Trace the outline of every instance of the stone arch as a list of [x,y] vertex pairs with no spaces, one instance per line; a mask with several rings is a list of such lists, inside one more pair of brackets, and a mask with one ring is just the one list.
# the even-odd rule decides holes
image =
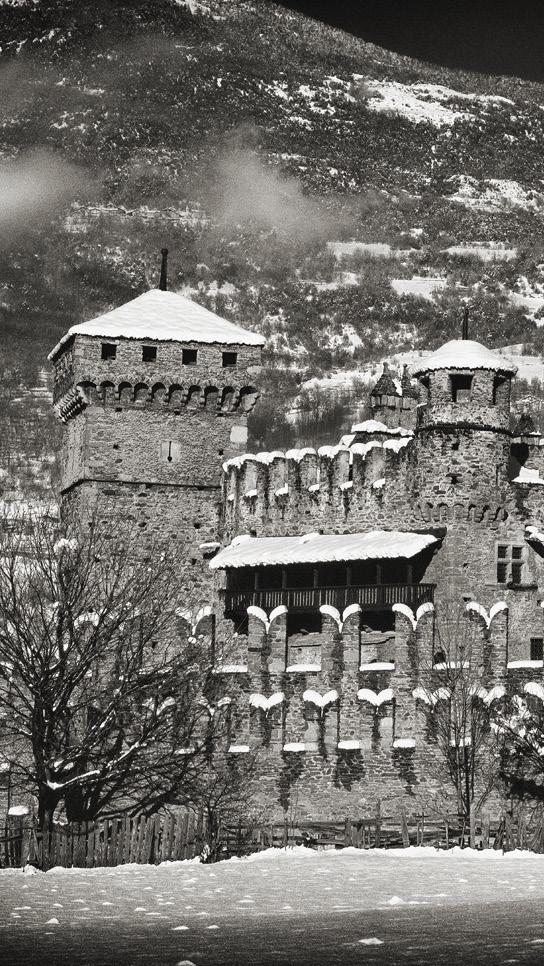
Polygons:
[[132,385],[128,382],[121,382],[118,387],[118,400],[121,405],[129,405],[132,403],[133,395],[133,389]]
[[172,384],[168,390],[168,402],[171,407],[175,409],[180,409],[183,405],[183,391],[182,387],[178,384]]
[[222,391],[221,398],[221,411],[226,412],[232,411],[235,392],[233,387],[224,387]]
[[154,404],[160,405],[164,403],[166,399],[166,395],[167,391],[165,385],[162,383],[157,383],[152,386],[151,392],[151,397]]
[[453,506],[453,519],[456,521],[462,521],[464,517],[465,511],[465,506],[461,503],[455,503]]
[[206,409],[213,410],[217,408],[218,399],[219,395],[219,389],[215,386],[207,386],[204,391],[204,404]]
[[137,383],[134,388],[134,403],[142,405],[146,402],[148,398],[149,390],[147,384],[141,383]]
[[255,405],[259,396],[259,392],[253,387],[244,387],[240,390],[239,399],[239,408],[245,412],[250,412]]
[[100,384],[98,392],[101,400],[104,405],[113,404],[115,400],[115,387],[113,382],[109,381],[105,381]]
[[201,387],[197,385],[194,385],[189,388],[187,398],[187,409],[198,409],[201,404],[202,391]]

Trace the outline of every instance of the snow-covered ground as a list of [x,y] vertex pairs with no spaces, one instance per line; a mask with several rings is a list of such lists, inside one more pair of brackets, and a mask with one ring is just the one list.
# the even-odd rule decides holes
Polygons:
[[[508,929],[505,943],[513,942],[512,928],[522,926],[524,939],[515,959],[508,958],[511,951],[496,935],[492,942],[499,954],[497,960],[456,958],[455,962],[537,962],[544,953],[544,857],[530,853],[459,850],[438,853],[435,849],[314,851],[298,848],[289,851],[271,850],[243,859],[233,859],[211,866],[192,861],[169,863],[157,867],[130,865],[112,869],[60,870],[27,875],[18,870],[0,872],[0,945],[8,963],[66,963],[260,963],[443,962],[448,960],[425,957],[425,931],[417,926],[418,920],[427,925],[458,916],[460,906],[465,907],[474,930],[487,904],[505,904],[506,917],[511,904],[524,903],[528,913],[525,920],[517,915]],[[420,944],[412,947],[401,942],[402,929],[415,929]],[[456,940],[445,932],[441,947]],[[236,955],[221,952],[235,947]],[[324,943],[331,943],[328,956]]]
[[334,255],[338,259],[355,255],[362,254],[377,258],[381,257],[388,258],[403,258],[417,250],[415,249],[397,249],[386,243],[378,242],[363,242],[354,240],[352,241],[329,241],[327,244],[329,249]]
[[475,242],[471,244],[464,244],[454,245],[447,248],[443,249],[443,253],[455,256],[473,256],[485,262],[489,262],[507,260],[511,260],[517,257],[517,248],[507,247],[500,243],[499,242]]
[[494,109],[512,105],[512,101],[499,96],[468,94],[440,85],[427,83],[403,84],[399,82],[374,80],[363,75],[354,75],[354,81],[366,95],[366,105],[370,110],[401,115],[413,123],[427,123],[437,127],[451,126],[457,121],[468,121],[475,117],[475,109],[488,111]]
[[413,276],[411,279],[391,279],[391,285],[397,294],[402,295],[414,295],[428,300],[432,300],[435,293],[446,288],[447,284],[447,280],[442,277]]
[[454,193],[449,196],[449,200],[462,204],[467,207],[483,211],[492,212],[503,208],[541,209],[544,203],[544,197],[542,193],[530,188],[525,187],[516,181],[503,179],[485,179],[481,181],[467,175],[457,175],[448,180],[457,188]]

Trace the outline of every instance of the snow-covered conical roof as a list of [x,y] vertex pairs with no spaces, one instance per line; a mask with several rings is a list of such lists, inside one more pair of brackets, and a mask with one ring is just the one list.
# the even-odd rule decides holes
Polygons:
[[467,370],[483,369],[508,373],[514,375],[517,371],[517,367],[506,357],[494,352],[476,341],[459,339],[447,342],[438,349],[412,366],[411,371],[413,375],[420,375],[427,372],[445,369],[458,369]]
[[91,320],[72,326],[47,357],[53,359],[65,343],[78,334],[106,338],[150,339],[154,341],[170,341],[262,346],[265,340],[261,335],[247,330],[222,318],[192,300],[174,292],[152,289],[125,304]]

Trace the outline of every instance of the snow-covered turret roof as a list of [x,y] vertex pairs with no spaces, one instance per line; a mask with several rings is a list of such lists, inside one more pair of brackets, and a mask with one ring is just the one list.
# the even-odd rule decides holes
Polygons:
[[518,369],[507,358],[492,351],[476,341],[459,339],[447,342],[437,350],[411,367],[412,375],[420,375],[427,372],[445,369],[460,369],[465,370],[484,369],[515,374]]
[[165,341],[252,345],[257,346],[264,345],[264,338],[220,317],[187,297],[168,291],[153,289],[139,296],[125,304],[91,320],[72,326],[50,353],[48,359],[53,359],[65,343],[74,336],[81,335],[108,338],[149,339],[156,341]]

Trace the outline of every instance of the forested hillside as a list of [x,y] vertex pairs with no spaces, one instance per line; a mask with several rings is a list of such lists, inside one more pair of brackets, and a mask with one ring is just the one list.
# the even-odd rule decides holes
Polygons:
[[[280,393],[287,409],[301,407],[301,385],[332,370],[365,368],[392,353],[435,346],[458,331],[464,302],[471,301],[471,335],[498,346],[514,343],[537,355],[544,351],[544,160],[544,87],[512,78],[478,76],[417,63],[259,0],[0,0],[0,184],[5,202],[0,210],[0,344],[3,394],[0,403],[6,494],[47,487],[54,446],[53,425],[35,393],[24,392],[42,381],[46,354],[69,324],[94,315],[157,284],[160,247],[167,244],[171,252],[171,287],[267,335],[269,400],[254,427],[255,446],[297,435],[285,425],[277,400]],[[355,411],[360,385],[347,378],[348,398],[337,396],[331,412],[310,388],[302,391],[302,408],[335,429]]]

